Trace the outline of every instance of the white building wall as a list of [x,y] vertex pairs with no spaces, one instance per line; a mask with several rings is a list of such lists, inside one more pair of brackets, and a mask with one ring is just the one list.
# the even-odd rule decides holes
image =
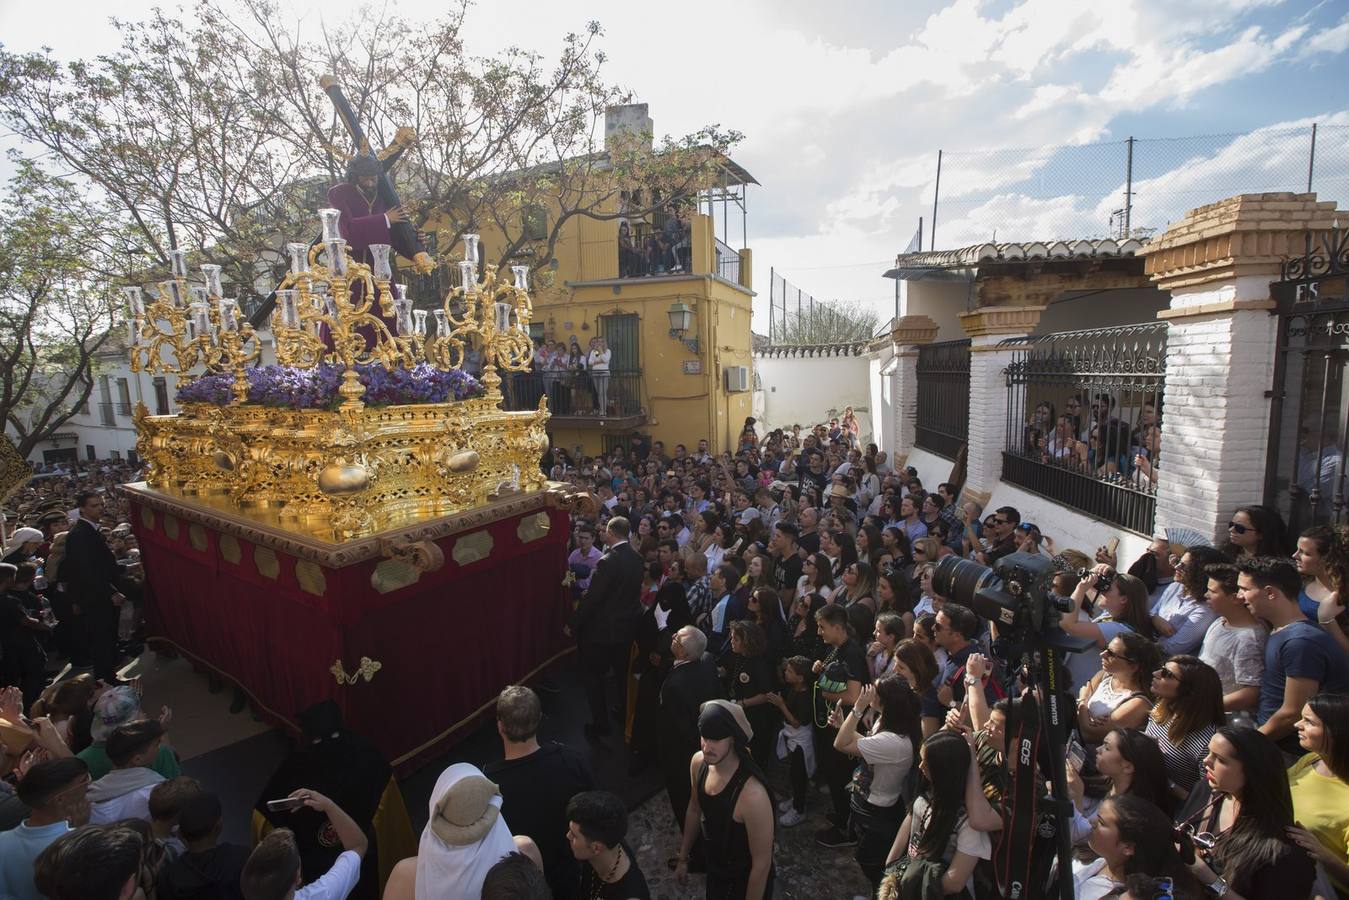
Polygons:
[[794,424],[810,427],[841,413],[846,406],[852,406],[858,419],[863,444],[873,441],[872,393],[869,378],[871,361],[868,356],[782,357],[756,355],[754,363],[764,392],[764,429],[789,428]]
[[[74,441],[67,437],[40,443],[29,455],[30,462],[41,463],[46,460],[47,451],[74,447],[80,462],[88,461],[90,446],[96,459],[105,460],[115,456],[126,460],[136,447],[136,434],[133,417],[137,403],[144,403],[151,414],[157,413],[154,383],[157,375],[148,372],[132,373],[128,359],[118,356],[107,356],[96,361],[93,376],[95,382],[88,401],[88,412],[78,412],[57,430],[58,435],[76,435]],[[103,375],[109,379],[112,424],[105,424],[101,407],[103,402],[100,384]],[[177,377],[165,374],[169,415],[179,411],[176,401]],[[262,364],[275,363],[268,331],[262,331]],[[119,379],[127,379],[129,389],[130,411],[121,408],[117,384]],[[11,426],[7,431],[13,438],[13,430]]]
[[906,281],[902,281],[901,296],[901,316],[922,315],[930,317],[938,326],[936,341],[958,340],[967,337],[957,317],[969,308],[973,283],[962,281]]

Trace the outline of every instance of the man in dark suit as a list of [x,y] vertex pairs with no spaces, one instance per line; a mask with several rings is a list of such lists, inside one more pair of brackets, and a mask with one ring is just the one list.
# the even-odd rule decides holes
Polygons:
[[95,677],[110,684],[116,682],[119,657],[117,647],[119,609],[126,600],[120,589],[122,570],[99,529],[104,503],[101,493],[86,491],[77,495],[76,504],[79,517],[69,531],[60,576],[76,615],[93,664]]
[[[705,657],[708,641],[702,630],[690,625],[676,631],[671,643],[673,666],[661,686],[658,743],[661,767],[677,828],[682,831],[691,793],[689,773],[690,759],[700,748],[698,721],[702,705],[707,701],[722,697],[722,687],[710,658]],[[702,847],[700,838],[691,853],[690,868],[696,871],[702,870]]]
[[591,709],[592,721],[586,728],[586,735],[592,738],[609,734],[611,730],[605,699],[604,679],[611,668],[619,677],[619,709],[625,708],[626,683],[630,648],[641,611],[640,598],[644,568],[643,557],[629,544],[630,524],[624,517],[613,517],[608,522],[605,534],[607,550],[597,563],[588,589],[582,597],[569,622],[567,633],[576,637],[578,648],[578,657]]

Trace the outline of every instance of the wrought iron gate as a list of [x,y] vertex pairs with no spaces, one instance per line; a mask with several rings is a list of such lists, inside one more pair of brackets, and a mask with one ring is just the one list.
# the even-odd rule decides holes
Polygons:
[[1315,524],[1349,520],[1349,488],[1345,460],[1349,452],[1349,296],[1349,233],[1337,227],[1318,239],[1308,234],[1305,255],[1284,262],[1280,281],[1271,286],[1279,320],[1274,384],[1272,392],[1270,440],[1265,484],[1265,502],[1282,514],[1294,535]]

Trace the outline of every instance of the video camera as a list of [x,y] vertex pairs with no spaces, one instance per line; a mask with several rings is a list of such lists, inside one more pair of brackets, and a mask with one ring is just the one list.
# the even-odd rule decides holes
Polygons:
[[1050,646],[1063,652],[1086,651],[1095,645],[1090,641],[1069,636],[1059,628],[1060,617],[1072,609],[1070,600],[1053,594],[1052,583],[1056,570],[1049,558],[1040,555],[1018,552],[1003,557],[991,568],[954,556],[947,557],[939,563],[933,575],[933,590],[940,595],[969,608],[978,615],[997,624],[1001,636],[1020,646],[1031,636],[1037,636]]
[[[1008,725],[1008,754],[1020,761],[1015,773],[1016,786],[1006,807],[994,869],[998,890],[1008,900],[1058,895],[1063,900],[1073,898],[1071,831],[1072,806],[1066,786],[1066,735],[1071,726],[1072,698],[1065,692],[1063,653],[1092,651],[1095,642],[1066,634],[1059,625],[1063,614],[1072,611],[1072,602],[1053,593],[1052,580],[1057,571],[1051,560],[1041,555],[1018,552],[1003,557],[991,568],[953,556],[940,561],[933,575],[933,591],[995,623],[998,636],[991,651],[1011,666],[1018,664],[1028,691],[1013,702]],[[1041,797],[1042,770],[1052,785],[1051,796]],[[1029,802],[1017,802],[1016,797],[1031,798]]]

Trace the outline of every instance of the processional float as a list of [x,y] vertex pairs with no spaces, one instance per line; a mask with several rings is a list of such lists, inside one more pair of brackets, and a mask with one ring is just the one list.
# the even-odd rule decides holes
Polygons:
[[[545,481],[539,462],[548,442],[546,397],[533,410],[502,410],[501,372],[526,372],[532,360],[529,267],[512,265],[510,277],[482,265],[478,235],[465,234],[459,284],[431,305],[416,305],[396,276],[392,246],[376,243],[358,260],[342,236],[337,209],[323,209],[318,241],[288,243],[289,271],[269,300],[266,317],[246,321],[237,301],[226,296],[219,265],[205,264],[194,282],[184,250],[172,251],[170,278],[152,287],[126,286],[127,332],[132,370],[179,378],[177,415],[135,414],[138,453],[148,467],[145,482],[126,486],[152,592],[151,640],[169,644],[238,686],[265,716],[293,725],[295,712],[321,699],[336,699],[349,718],[399,764],[413,764],[456,735],[503,685],[523,680],[564,653],[566,509],[580,501],[567,487]],[[261,366],[261,326],[268,316],[277,365]],[[411,698],[429,715],[388,717],[390,706]],[[470,347],[482,358],[480,379],[463,370]],[[354,137],[364,140],[344,100],[337,104]],[[325,89],[338,100],[341,90],[325,80]]]

